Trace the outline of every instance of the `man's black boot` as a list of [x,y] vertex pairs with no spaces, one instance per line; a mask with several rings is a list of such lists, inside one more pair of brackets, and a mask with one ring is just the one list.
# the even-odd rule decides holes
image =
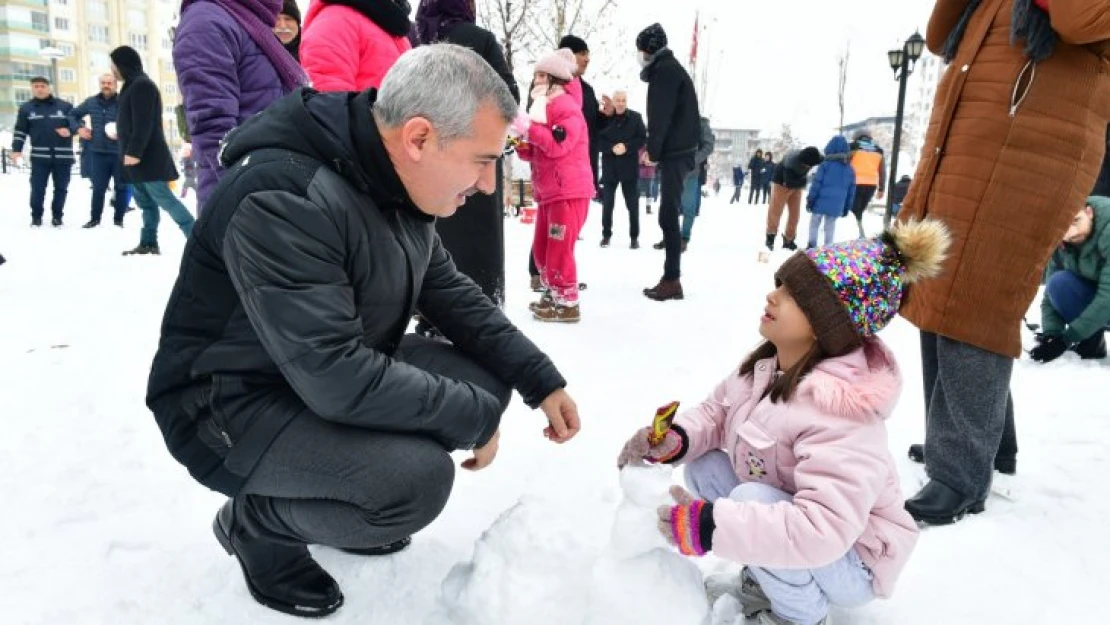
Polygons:
[[1076,344],[1073,349],[1082,359],[1103,359],[1107,357],[1107,347],[1105,339],[1105,332],[1101,329],[1092,336]]
[[301,617],[323,617],[336,611],[343,603],[344,597],[337,583],[311,556],[306,544],[291,538],[280,537],[262,529],[257,507],[266,508],[265,498],[247,495],[230,500],[220,509],[213,523],[213,529],[217,539],[228,554],[236,557],[240,564],[249,592],[261,604],[277,611]]

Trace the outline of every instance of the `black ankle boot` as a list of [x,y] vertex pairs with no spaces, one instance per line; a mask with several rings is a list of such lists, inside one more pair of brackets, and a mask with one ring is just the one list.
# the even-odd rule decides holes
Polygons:
[[344,597],[337,583],[311,556],[305,544],[264,535],[257,520],[252,518],[246,501],[250,496],[241,496],[226,503],[219,511],[213,523],[213,529],[217,539],[228,554],[236,557],[240,564],[249,592],[262,605],[283,613],[305,617],[322,617],[335,612],[343,603]]
[[916,495],[905,502],[905,508],[916,521],[931,525],[945,525],[957,522],[964,518],[967,514],[977,514],[985,511],[985,499],[978,500],[966,496],[936,480],[930,480]]
[[1107,357],[1107,347],[1105,339],[1105,332],[1100,329],[1096,334],[1076,344],[1073,349],[1082,359],[1103,359]]
[[784,235],[782,245],[783,249],[791,251],[797,251],[797,246],[793,239],[787,239]]
[[765,245],[769,251],[773,251],[775,248],[775,244],[776,234],[766,234]]

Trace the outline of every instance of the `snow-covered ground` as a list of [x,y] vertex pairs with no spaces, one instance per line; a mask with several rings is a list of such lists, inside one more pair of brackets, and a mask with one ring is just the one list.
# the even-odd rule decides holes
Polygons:
[[[612,537],[640,536],[651,515],[624,507],[615,458],[624,440],[666,401],[698,402],[753,347],[764,295],[771,287],[771,266],[756,263],[766,210],[744,204],[729,206],[727,190],[706,202],[684,262],[685,302],[654,303],[640,293],[661,275],[662,254],[649,246],[660,238],[654,216],[644,216],[643,250],[628,250],[626,213],[618,207],[613,248],[600,250],[600,208],[594,204],[579,252],[581,278],[590,285],[583,297],[583,322],[576,326],[540,326],[527,314],[526,257],[531,229],[514,221],[506,225],[509,263],[508,314],[562,367],[585,424],[579,438],[561,448],[542,439],[543,419],[517,401],[504,419],[501,453],[492,467],[477,474],[459,470],[454,493],[443,515],[398,556],[370,560],[319,547],[314,553],[343,586],[347,604],[328,622],[385,625],[573,625],[654,623],[681,600],[682,561],[656,554],[630,570]],[[294,623],[295,619],[264,609],[249,598],[238,567],[214,542],[209,523],[223,498],[195,484],[167,452],[142,397],[163,311],[184,242],[172,221],[162,220],[162,257],[122,257],[119,252],[138,244],[139,214],[129,213],[125,230],[107,226],[85,232],[89,189],[75,178],[63,229],[28,229],[27,178],[1,175],[0,251],[9,260],[0,270],[0,496],[7,512],[0,515],[0,622],[7,624],[137,624]],[[1099,622],[1110,551],[1107,443],[1110,439],[1110,403],[1106,402],[1107,363],[1082,363],[1070,355],[1048,367],[1018,362],[1013,385],[1022,452],[1010,499],[992,497],[987,512],[953,527],[926,530],[893,599],[836,615],[838,623],[880,624]],[[917,334],[899,320],[883,333],[900,357],[906,377],[904,396],[890,425],[890,445],[900,464],[904,494],[914,493],[923,473],[906,459],[905,448],[923,437]],[[708,557],[697,564],[708,572],[739,568]],[[854,223],[840,222],[841,237],[854,234]]]

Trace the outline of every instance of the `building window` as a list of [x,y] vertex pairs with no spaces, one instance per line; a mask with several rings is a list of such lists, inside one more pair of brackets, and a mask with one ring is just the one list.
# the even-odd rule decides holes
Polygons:
[[172,60],[163,60],[161,64],[162,71],[165,72],[170,73],[174,72],[174,68]]
[[64,69],[59,69],[59,74],[58,78],[60,82],[76,82],[76,72],[72,69]]
[[28,101],[32,98],[32,93],[29,89],[16,88],[14,91],[14,96],[16,103],[22,103]]
[[147,50],[147,35],[133,32],[129,33],[129,42],[131,47],[137,50]]
[[31,29],[37,31],[47,33],[50,31],[50,27],[49,18],[47,13],[31,11]]
[[108,43],[109,39],[109,30],[107,26],[99,25],[89,25],[89,38],[92,43]]
[[75,49],[72,44],[64,43],[59,43],[58,47],[66,57],[71,57],[75,55]]
[[58,5],[64,6],[68,6],[69,2],[69,0],[54,0],[54,3]]
[[76,96],[72,94],[64,94],[60,97],[71,104],[75,104],[76,102]]
[[162,37],[162,49],[168,51],[172,50],[173,46],[173,40],[168,37]]
[[141,31],[147,30],[146,13],[144,10],[132,9],[127,11],[128,24],[130,28]]
[[54,29],[58,31],[68,31],[70,28],[69,18],[55,17],[54,20]]
[[89,0],[85,5],[86,15],[87,19],[96,20],[108,20],[108,12],[106,3],[101,0]]
[[169,96],[177,96],[177,85],[172,83],[168,83],[163,86],[162,91],[164,95]]
[[14,62],[11,64],[12,80],[21,81],[28,81],[35,77],[40,76],[48,77],[51,74],[51,65],[34,64],[22,62]]
[[97,74],[110,71],[111,65],[111,61],[109,55],[103,52],[90,52],[90,58],[91,66]]

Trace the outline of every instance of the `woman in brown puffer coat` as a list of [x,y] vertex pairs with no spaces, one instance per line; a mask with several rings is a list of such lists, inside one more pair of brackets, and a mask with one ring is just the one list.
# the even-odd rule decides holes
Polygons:
[[906,220],[927,217],[945,222],[952,234],[952,247],[942,277],[910,287],[901,313],[921,330],[927,426],[925,457],[930,482],[905,505],[919,522],[946,523],[983,510],[996,457],[1012,471],[1016,447],[1009,387],[1014,360],[1021,355],[1020,322],[1036,294],[1045,263],[1095,182],[1104,153],[1106,124],[1110,116],[1110,0],[937,0],[927,29],[927,46],[950,62],[938,90],[920,165],[899,217]]

